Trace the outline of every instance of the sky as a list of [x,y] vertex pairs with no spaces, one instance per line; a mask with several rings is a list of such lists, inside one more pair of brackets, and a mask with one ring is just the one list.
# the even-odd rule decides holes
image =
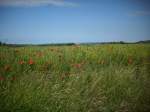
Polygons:
[[124,41],[131,42],[143,40],[150,40],[150,0],[0,0],[0,41],[3,42],[17,44],[32,44],[55,43],[65,43],[72,42],[76,43],[83,42],[101,42],[120,41]]

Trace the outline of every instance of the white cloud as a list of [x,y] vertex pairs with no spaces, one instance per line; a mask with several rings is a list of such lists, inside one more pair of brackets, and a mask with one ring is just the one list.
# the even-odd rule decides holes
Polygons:
[[66,6],[75,7],[79,5],[77,4],[72,2],[68,2],[63,0],[0,0],[0,5],[3,6],[38,6],[47,5],[62,6]]

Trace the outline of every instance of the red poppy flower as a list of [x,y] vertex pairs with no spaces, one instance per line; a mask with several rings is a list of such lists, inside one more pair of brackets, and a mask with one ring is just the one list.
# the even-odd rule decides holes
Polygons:
[[77,69],[78,68],[81,68],[81,64],[76,64]]
[[23,61],[19,61],[20,66],[21,65],[25,64],[25,62]]
[[28,63],[29,65],[33,65],[34,63],[34,62],[31,58]]
[[82,64],[78,63],[80,64],[73,64],[72,66],[76,68],[81,68]]

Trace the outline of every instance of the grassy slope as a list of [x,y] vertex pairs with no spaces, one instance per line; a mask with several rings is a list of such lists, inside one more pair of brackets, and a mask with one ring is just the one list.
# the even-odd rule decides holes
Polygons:
[[[129,112],[148,112],[150,109],[150,70],[149,72],[150,62],[149,56],[150,44],[118,45],[103,45],[81,46],[42,47],[21,47],[17,48],[5,47],[0,47],[0,112],[68,112]],[[30,66],[29,63],[30,59],[33,62]]]

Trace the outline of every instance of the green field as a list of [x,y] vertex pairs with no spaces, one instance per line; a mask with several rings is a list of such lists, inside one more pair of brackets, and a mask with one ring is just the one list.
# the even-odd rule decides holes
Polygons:
[[107,44],[105,45],[84,45],[62,46],[36,46],[16,47],[0,46],[0,112],[150,112],[150,44]]

